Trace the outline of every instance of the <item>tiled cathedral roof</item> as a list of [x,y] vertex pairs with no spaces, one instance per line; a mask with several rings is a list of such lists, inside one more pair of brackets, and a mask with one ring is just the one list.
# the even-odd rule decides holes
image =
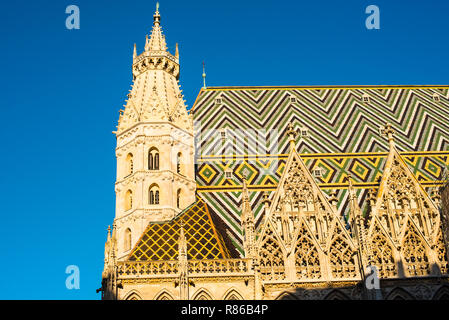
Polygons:
[[134,261],[161,260],[174,260],[178,259],[178,243],[181,221],[184,223],[185,236],[187,241],[187,249],[188,259],[220,259],[229,258],[230,254],[224,243],[222,236],[217,232],[210,213],[206,205],[199,196],[196,202],[182,212],[172,220],[167,222],[150,223],[145,231],[130,254],[127,260]]
[[[219,213],[235,246],[241,249],[240,213],[242,178],[246,173],[253,211],[256,217],[256,227],[260,224],[263,214],[263,190],[273,195],[283,171],[288,154],[287,126],[290,122],[296,129],[307,128],[307,137],[297,137],[296,145],[309,170],[321,169],[322,175],[314,178],[325,193],[337,189],[339,201],[338,208],[341,213],[347,213],[348,209],[346,176],[350,173],[353,178],[360,206],[366,211],[366,197],[368,189],[378,186],[387,157],[388,142],[379,132],[379,127],[390,121],[396,133],[395,142],[407,164],[423,186],[428,188],[441,185],[441,174],[449,164],[449,123],[446,119],[449,108],[449,86],[337,86],[315,87],[310,86],[294,87],[211,87],[201,90],[192,109],[197,133],[197,169],[196,178],[199,192],[210,208]],[[232,179],[226,179],[225,171],[233,171]],[[225,129],[225,140],[220,133]],[[267,136],[260,140],[260,133]]]

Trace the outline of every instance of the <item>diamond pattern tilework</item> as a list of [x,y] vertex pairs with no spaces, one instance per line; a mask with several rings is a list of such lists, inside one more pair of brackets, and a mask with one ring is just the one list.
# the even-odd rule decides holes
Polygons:
[[176,260],[178,257],[178,243],[181,221],[183,221],[187,243],[188,259],[220,259],[229,258],[229,252],[225,245],[221,236],[217,231],[213,223],[206,204],[198,197],[196,202],[172,220],[164,223],[150,223],[132,251],[128,259],[132,261]]

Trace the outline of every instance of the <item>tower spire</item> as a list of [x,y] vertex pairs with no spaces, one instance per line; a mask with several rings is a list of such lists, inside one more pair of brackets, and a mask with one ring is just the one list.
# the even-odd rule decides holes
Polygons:
[[187,243],[184,232],[184,223],[185,222],[181,221],[180,226],[180,234],[178,242],[178,252],[179,274],[180,296],[180,300],[187,300],[189,295],[188,292],[188,273],[187,250]]
[[289,137],[290,150],[295,150],[296,148],[296,141],[297,131],[295,131],[292,124],[290,122],[288,125],[288,129],[287,134]]
[[357,200],[357,196],[353,185],[352,178],[351,174],[348,174],[347,177],[349,197],[350,204],[351,226],[353,233],[353,237],[356,242],[358,246],[358,258],[361,263],[361,269],[360,271],[363,277],[366,277],[367,275],[363,269],[363,266],[367,266],[371,265],[372,259],[371,252],[371,248],[369,244],[366,240],[367,235],[367,231],[365,227],[365,220],[362,212],[360,208]]
[[154,15],[153,16],[154,20],[153,25],[159,25],[160,23],[159,5],[159,2],[156,2],[156,10]]
[[159,3],[157,3],[156,6],[156,10],[154,15],[153,16],[153,26],[149,41],[148,40],[148,44],[146,47],[146,51],[167,51],[166,43],[165,38],[162,33],[162,29],[160,24],[161,18],[159,11]]
[[203,88],[206,89],[206,77],[205,68],[205,64],[203,60],[203,75],[202,73],[203,81]]
[[385,126],[382,128],[381,129],[381,133],[387,137],[390,147],[390,148],[394,147],[395,143],[394,142],[394,137],[395,131],[392,126],[391,123],[387,122]]
[[252,211],[250,202],[249,197],[248,187],[247,186],[246,175],[243,176],[242,201],[242,209],[241,218],[242,228],[244,235],[244,250],[246,258],[255,258],[257,253],[256,254],[255,239],[255,225],[254,216]]

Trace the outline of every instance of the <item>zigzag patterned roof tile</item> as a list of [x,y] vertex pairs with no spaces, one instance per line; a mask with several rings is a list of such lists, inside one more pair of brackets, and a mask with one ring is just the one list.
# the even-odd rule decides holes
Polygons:
[[[333,189],[338,189],[339,209],[342,214],[347,212],[347,189],[342,182],[348,173],[352,173],[361,209],[366,210],[366,196],[368,188],[376,187],[383,170],[388,149],[388,141],[379,134],[379,127],[390,121],[396,131],[395,142],[405,160],[423,186],[428,187],[440,185],[442,172],[449,164],[449,123],[446,119],[449,111],[449,86],[445,85],[435,86],[299,86],[277,87],[211,87],[201,90],[192,109],[196,128],[198,166],[196,176],[199,191],[206,202],[221,218],[226,225],[235,245],[241,250],[240,214],[242,175],[247,173],[252,207],[258,225],[263,216],[262,191],[274,192],[283,170],[289,147],[287,133],[289,122],[297,129],[307,129],[307,137],[298,137],[296,143],[297,149],[310,171],[319,167],[323,174],[316,178],[319,185],[326,193]],[[226,178],[225,171],[232,171],[233,175],[231,179]],[[225,139],[218,133],[226,129]]]

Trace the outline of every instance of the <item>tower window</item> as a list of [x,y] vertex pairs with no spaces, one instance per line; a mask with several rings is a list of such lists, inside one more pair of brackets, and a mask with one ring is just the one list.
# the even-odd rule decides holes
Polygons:
[[181,169],[181,165],[182,153],[178,153],[177,156],[177,172],[178,174],[182,174]]
[[130,190],[128,190],[125,195],[125,211],[130,210],[132,207],[132,200],[133,202],[132,195],[132,191]]
[[226,169],[225,172],[225,178],[228,179],[232,179],[233,175],[233,171],[230,169]]
[[290,97],[290,102],[292,103],[296,103],[297,102],[296,97],[292,97],[294,96]]
[[177,208],[180,209],[181,207],[181,189],[178,189],[177,194]]
[[130,152],[127,156],[126,161],[127,168],[127,172],[126,176],[128,176],[132,174],[133,172],[133,156]]
[[148,170],[159,170],[159,153],[158,149],[154,148],[151,148],[148,153]]
[[131,250],[132,246],[132,235],[130,227],[125,230],[124,241],[124,250],[126,251]]
[[159,187],[155,184],[149,188],[149,204],[151,205],[155,205],[159,204],[159,200],[160,196],[159,195]]
[[217,105],[221,105],[222,103],[222,98],[216,98],[215,101],[216,106]]

